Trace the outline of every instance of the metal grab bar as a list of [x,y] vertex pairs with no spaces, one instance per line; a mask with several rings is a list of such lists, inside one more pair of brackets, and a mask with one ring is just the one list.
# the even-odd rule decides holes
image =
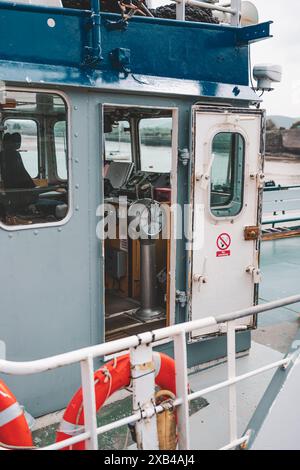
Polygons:
[[[144,443],[147,427],[152,420],[156,420],[156,414],[162,412],[163,408],[152,401],[143,408],[129,416],[97,428],[93,359],[129,349],[131,358],[135,364],[139,363],[144,364],[146,354],[148,359],[152,357],[152,347],[156,341],[167,339],[173,340],[176,366],[176,383],[177,397],[173,403],[177,408],[178,431],[179,438],[178,447],[181,451],[190,449],[189,414],[189,402],[214,391],[229,387],[229,418],[230,442],[221,450],[228,450],[247,443],[248,439],[247,435],[239,437],[237,429],[237,408],[236,385],[240,382],[278,367],[288,366],[295,358],[294,354],[276,362],[239,376],[236,375],[236,330],[241,328],[235,321],[251,315],[260,314],[284,306],[300,302],[300,294],[283,299],[252,307],[232,313],[176,325],[130,337],[36,361],[26,362],[12,362],[4,360],[0,360],[0,372],[7,374],[22,375],[35,374],[76,363],[81,363],[81,377],[85,422],[84,431],[64,441],[47,446],[39,450],[56,450],[85,441],[87,449],[98,450],[98,435],[131,423],[141,427],[145,426],[144,432],[139,433],[138,448],[155,450],[157,445],[157,437],[153,426],[150,442],[148,438]],[[214,326],[224,333],[224,324],[226,324],[227,342],[228,374],[227,380],[195,392],[188,393],[188,377],[186,339],[186,334],[195,330],[200,331],[210,326]],[[145,384],[142,376],[141,380],[135,380],[134,397],[135,403],[143,403],[142,397],[145,392]],[[154,394],[154,379],[153,381],[153,398]]]
[[230,14],[232,16],[231,23],[234,26],[240,26],[241,8],[241,0],[231,0],[230,4],[229,6],[220,4],[220,3],[202,1],[198,0],[170,0],[177,4],[176,13],[176,19],[183,21],[185,20],[185,5],[190,5],[197,6],[203,8]]

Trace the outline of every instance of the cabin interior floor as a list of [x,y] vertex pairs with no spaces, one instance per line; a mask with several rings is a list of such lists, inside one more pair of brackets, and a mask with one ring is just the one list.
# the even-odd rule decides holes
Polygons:
[[114,291],[107,291],[106,294],[106,341],[111,341],[142,333],[148,331],[164,327],[166,323],[165,315],[147,321],[143,321],[135,316],[135,314],[141,304],[134,299],[123,296]]

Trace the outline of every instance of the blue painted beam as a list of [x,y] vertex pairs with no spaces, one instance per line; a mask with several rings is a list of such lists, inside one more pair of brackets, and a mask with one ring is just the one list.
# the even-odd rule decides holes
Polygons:
[[270,26],[274,22],[271,21],[263,23],[240,28],[237,28],[237,44],[242,45],[247,45],[263,40],[274,37],[270,33]]
[[236,101],[238,106],[240,103],[259,102],[260,100],[255,92],[249,86],[239,86],[239,93],[236,97],[235,90],[235,85],[202,81],[175,79],[171,78],[129,74],[127,77],[114,71],[104,72],[106,71],[79,69],[74,67],[70,67],[42,64],[38,65],[30,63],[10,62],[0,60],[0,79],[6,82],[10,82],[18,85],[26,83],[29,85],[47,85],[81,87],[110,91],[130,93],[149,93],[152,95],[166,95],[192,97],[202,97],[206,99],[215,99]]

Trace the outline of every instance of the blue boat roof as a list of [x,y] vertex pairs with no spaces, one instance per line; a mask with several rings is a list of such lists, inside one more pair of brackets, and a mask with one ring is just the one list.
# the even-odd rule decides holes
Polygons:
[[0,2],[0,24],[1,32],[0,55],[0,80],[16,82],[58,84],[120,90],[138,90],[177,94],[192,94],[198,96],[214,96],[243,100],[257,100],[257,96],[249,87],[249,47],[252,42],[270,37],[270,22],[246,27],[239,27],[153,18],[135,17],[127,22],[120,21],[120,15],[91,11],[60,8],[51,8]]

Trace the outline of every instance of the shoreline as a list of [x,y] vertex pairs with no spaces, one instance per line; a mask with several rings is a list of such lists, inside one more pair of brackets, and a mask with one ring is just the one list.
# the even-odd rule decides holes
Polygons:
[[300,153],[299,155],[291,154],[266,154],[265,156],[266,160],[270,161],[283,162],[281,163],[290,162],[296,163],[299,162],[300,164]]

